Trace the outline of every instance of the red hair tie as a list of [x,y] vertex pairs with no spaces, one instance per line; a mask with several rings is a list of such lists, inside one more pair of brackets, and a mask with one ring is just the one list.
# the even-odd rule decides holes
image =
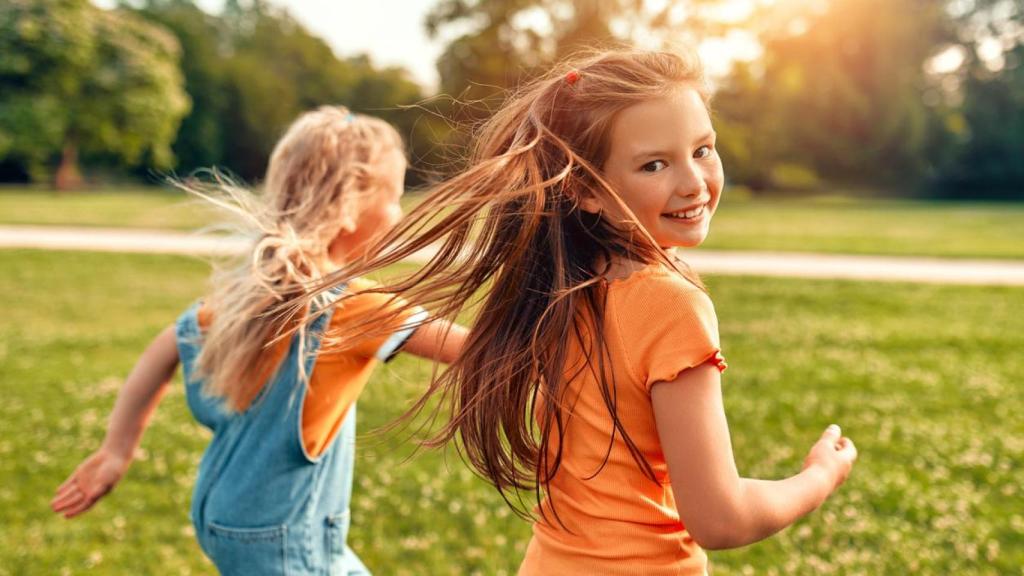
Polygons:
[[577,70],[573,70],[566,73],[565,79],[566,83],[571,86],[575,84],[580,78],[580,74]]

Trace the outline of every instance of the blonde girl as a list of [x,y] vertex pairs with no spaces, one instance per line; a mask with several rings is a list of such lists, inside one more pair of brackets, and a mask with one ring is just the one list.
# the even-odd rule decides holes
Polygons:
[[700,63],[693,56],[656,52],[610,52],[575,59],[518,91],[480,131],[468,169],[440,185],[387,236],[388,250],[332,275],[326,290],[439,241],[441,250],[419,273],[381,290],[436,308],[437,314],[448,317],[483,296],[461,356],[435,380],[427,396],[439,396],[450,418],[433,442],[456,440],[468,461],[520,512],[527,513],[523,492],[536,494],[535,527],[519,574],[635,574],[654,575],[705,574],[708,549],[736,548],[766,538],[819,506],[847,477],[857,454],[853,443],[831,425],[813,445],[799,474],[772,481],[740,477],[734,461],[721,393],[722,358],[715,312],[704,286],[672,250],[701,244],[721,198],[723,181]]
[[[346,544],[353,468],[356,401],[376,364],[403,347],[414,354],[448,362],[457,354],[463,334],[441,322],[427,323],[422,312],[372,290],[374,284],[356,277],[311,299],[285,319],[271,314],[272,308],[304,299],[310,285],[345,263],[365,258],[377,240],[398,221],[406,162],[401,138],[388,123],[337,107],[325,107],[298,117],[276,146],[269,162],[262,199],[254,200],[245,191],[226,187],[220,194],[206,198],[236,211],[257,228],[257,238],[244,264],[215,278],[213,294],[190,308],[149,345],[118,395],[104,442],[57,490],[52,509],[70,518],[88,510],[117,484],[128,468],[146,426],[177,367],[182,363],[188,404],[195,418],[214,433],[203,457],[194,489],[191,515],[201,547],[224,575],[367,574],[366,568]],[[370,311],[382,308],[397,311],[374,332],[347,343],[332,338]],[[343,305],[333,303],[342,294],[347,296]]]

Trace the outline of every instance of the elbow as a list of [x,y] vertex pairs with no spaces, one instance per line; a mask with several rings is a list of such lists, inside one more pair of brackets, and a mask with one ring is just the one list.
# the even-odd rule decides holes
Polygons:
[[748,517],[738,510],[710,512],[704,509],[703,513],[693,515],[692,521],[686,521],[685,525],[690,535],[699,546],[706,550],[723,550],[741,547],[759,539],[750,534],[756,530],[750,525]]
[[735,528],[731,530],[723,526],[703,526],[699,527],[695,526],[688,526],[687,528],[692,538],[702,549],[709,550],[724,550],[738,547],[743,545],[737,535]]

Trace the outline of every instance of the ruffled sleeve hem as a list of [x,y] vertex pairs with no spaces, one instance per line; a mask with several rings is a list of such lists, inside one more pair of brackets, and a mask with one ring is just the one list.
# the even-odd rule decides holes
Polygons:
[[719,370],[720,373],[725,371],[728,365],[720,350],[715,350],[701,360],[691,364],[682,363],[675,368],[650,373],[647,378],[646,387],[649,393],[652,386],[658,382],[670,382],[675,380],[683,371],[707,364],[710,364]]

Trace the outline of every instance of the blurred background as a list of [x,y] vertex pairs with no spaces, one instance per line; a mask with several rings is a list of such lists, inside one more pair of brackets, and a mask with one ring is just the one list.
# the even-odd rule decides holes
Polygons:
[[[209,261],[193,256],[143,253],[142,231],[183,246],[217,218],[164,185],[165,178],[217,165],[258,188],[272,146],[295,115],[322,104],[341,104],[394,122],[407,139],[412,163],[407,182],[413,191],[457,169],[472,126],[500,104],[505,91],[581,47],[628,45],[657,49],[685,43],[698,47],[715,87],[714,114],[728,185],[706,245],[691,255],[712,263],[726,254],[766,263],[764,252],[883,256],[892,270],[923,261],[942,269],[984,260],[989,280],[889,282],[785,277],[768,265],[755,272],[704,275],[718,311],[728,370],[724,391],[738,467],[745,476],[775,478],[799,471],[806,449],[831,421],[856,440],[862,456],[851,479],[823,508],[765,543],[710,555],[715,575],[1020,574],[1024,561],[1024,354],[1024,287],[1000,280],[1024,270],[1024,5],[1018,0],[267,0],[0,0],[0,471],[0,574],[214,574],[195,542],[187,512],[195,471],[209,435],[190,418],[179,383],[164,400],[133,467],[118,489],[85,516],[67,523],[47,510],[54,488],[102,438],[116,391],[146,343],[208,288]],[[350,543],[377,575],[515,574],[531,530],[449,450],[417,450],[407,434],[367,434],[401,415],[429,382],[431,366],[401,356],[378,373],[360,400],[360,444]],[[65,250],[17,243],[28,234],[63,234]],[[100,232],[128,239],[111,253],[94,242]]]
[[84,0],[5,0],[0,13],[0,182],[52,184],[60,189],[125,182],[153,183],[153,175],[219,165],[252,182],[261,178],[270,148],[289,122],[301,111],[326,103],[344,103],[358,111],[380,115],[400,126],[411,146],[415,183],[449,167],[443,160],[463,140],[450,121],[473,121],[488,114],[504,91],[579,48],[625,43],[659,49],[683,42],[698,47],[718,89],[714,104],[728,181],[759,195],[844,189],[873,196],[1019,200],[1024,198],[1024,29],[1021,3],[1013,0],[533,0],[378,2],[375,9],[346,2],[311,2],[147,0],[96,5]]

